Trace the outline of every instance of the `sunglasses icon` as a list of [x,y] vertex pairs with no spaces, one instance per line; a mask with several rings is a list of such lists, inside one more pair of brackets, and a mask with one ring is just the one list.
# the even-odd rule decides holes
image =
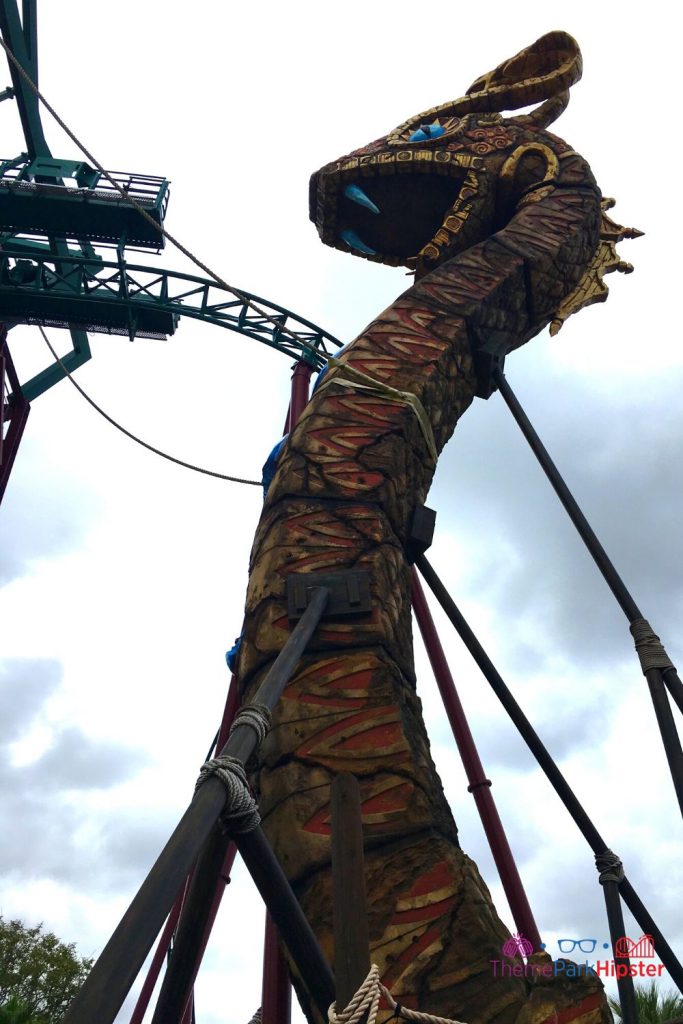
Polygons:
[[562,939],[558,940],[558,945],[561,952],[565,953],[569,953],[573,951],[578,947],[581,952],[590,953],[595,950],[597,943],[596,939],[587,938],[578,940],[570,939]]

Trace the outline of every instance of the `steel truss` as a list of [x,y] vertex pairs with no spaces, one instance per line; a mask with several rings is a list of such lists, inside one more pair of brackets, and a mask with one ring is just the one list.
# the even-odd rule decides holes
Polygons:
[[[135,337],[164,338],[175,332],[180,316],[190,317],[241,333],[318,370],[342,343],[328,332],[283,307],[247,292],[235,293],[213,280],[168,270],[128,264],[121,258],[109,261],[93,256],[53,254],[28,241],[12,241],[4,244],[0,254],[0,306],[5,322],[43,325],[112,334],[127,334],[132,341]],[[52,366],[22,385],[22,391],[30,401],[64,375],[61,368]]]

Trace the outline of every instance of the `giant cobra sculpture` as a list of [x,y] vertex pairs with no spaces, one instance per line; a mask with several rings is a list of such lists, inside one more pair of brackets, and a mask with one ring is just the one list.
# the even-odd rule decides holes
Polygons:
[[[371,611],[354,619],[323,622],[282,699],[253,776],[265,829],[327,956],[332,958],[330,851],[330,782],[339,771],[352,771],[361,785],[371,952],[384,982],[404,1005],[473,1023],[491,1021],[528,1023],[610,1020],[599,981],[585,977],[493,977],[491,966],[508,936],[474,863],[461,850],[454,821],[432,761],[415,686],[411,632],[410,570],[405,551],[413,510],[425,500],[440,451],[476,394],[486,395],[491,365],[550,325],[555,331],[571,311],[605,295],[602,273],[619,265],[613,243],[628,233],[604,217],[605,205],[586,160],[546,129],[567,104],[570,87],[581,75],[581,57],[574,39],[555,31],[476,81],[465,96],[412,118],[389,135],[323,167],[311,177],[310,212],[323,242],[367,259],[413,269],[416,281],[328,366],[302,417],[280,453],[254,543],[238,672],[244,700],[250,698],[290,632],[285,584],[289,575],[363,568],[371,575]],[[503,118],[501,111],[536,105],[530,114]]]

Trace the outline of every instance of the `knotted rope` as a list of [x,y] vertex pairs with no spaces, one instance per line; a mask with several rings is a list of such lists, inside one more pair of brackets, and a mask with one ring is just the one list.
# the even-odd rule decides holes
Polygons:
[[595,856],[596,867],[599,872],[599,882],[603,885],[608,882],[612,882],[621,883],[625,876],[623,865],[619,857],[612,851],[608,849]]
[[388,990],[381,982],[377,965],[373,964],[368,975],[345,1009],[338,1012],[334,1002],[328,1010],[328,1024],[360,1024],[367,1013],[367,1024],[375,1024],[380,998],[385,997],[393,1011],[392,1015],[387,1020],[395,1018],[423,1022],[427,1024],[460,1024],[460,1022],[408,1009],[396,1001]]
[[230,728],[230,735],[237,726],[248,726],[256,732],[257,740],[257,745],[261,743],[270,728],[272,717],[270,708],[266,704],[253,703],[244,706],[237,713]]
[[225,830],[233,834],[242,834],[250,832],[257,828],[261,821],[256,802],[250,793],[243,763],[237,758],[224,754],[203,763],[195,788],[195,793],[210,776],[215,775],[222,781],[226,789],[226,804],[220,820]]
[[663,670],[675,668],[659,638],[653,631],[648,621],[642,617],[633,621],[629,627],[635,642],[636,651],[640,660],[642,670],[644,675],[649,669],[656,668]]

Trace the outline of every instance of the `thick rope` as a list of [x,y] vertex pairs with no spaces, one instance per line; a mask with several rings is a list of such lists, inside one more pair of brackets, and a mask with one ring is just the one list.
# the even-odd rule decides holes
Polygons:
[[380,1000],[383,995],[394,1012],[388,1020],[392,1018],[418,1021],[427,1024],[460,1024],[460,1022],[408,1009],[396,1001],[388,990],[381,982],[377,965],[373,964],[368,975],[345,1009],[338,1012],[334,1002],[328,1010],[328,1024],[360,1024],[367,1013],[367,1024],[375,1024]]
[[619,857],[609,849],[595,856],[596,867],[599,873],[599,881],[602,886],[608,882],[615,882],[618,884],[624,880],[625,876],[623,865]]
[[195,793],[209,777],[215,775],[222,781],[226,789],[226,805],[221,815],[221,823],[227,832],[234,834],[242,834],[250,832],[257,828],[261,821],[256,802],[249,792],[247,779],[243,763],[238,759],[228,755],[221,755],[203,763],[195,788]]
[[257,738],[257,744],[261,743],[270,728],[272,717],[270,708],[264,704],[252,703],[240,708],[236,714],[231,725],[229,734],[231,735],[234,729],[239,726],[247,726],[251,728],[255,731]]
[[151,217],[147,210],[121,187],[96,159],[70,129],[43,95],[20,63],[4,40],[0,36],[0,43],[7,56],[32,91],[67,135],[81,151],[87,159],[115,189],[127,203],[131,206],[163,236],[197,266],[224,288],[278,329],[279,333],[299,342],[299,336],[282,325],[280,321],[268,313],[239,290],[230,285],[221,277],[206,265],[164,228]]
[[155,454],[175,464],[209,476],[237,483],[261,487],[261,481],[239,478],[203,468],[184,461],[164,452],[136,436],[116,421],[108,414],[87,394],[70,373],[50,342],[42,326],[38,325],[40,332],[52,355],[72,384],[86,401],[113,426],[130,439]]
[[262,1009],[260,1006],[255,1012],[251,1019],[250,1018],[249,1024],[262,1024]]
[[675,668],[661,642],[659,637],[655,634],[647,620],[639,617],[632,621],[629,628],[634,639],[636,651],[638,655],[643,673],[646,674],[649,669],[657,668],[663,670]]

